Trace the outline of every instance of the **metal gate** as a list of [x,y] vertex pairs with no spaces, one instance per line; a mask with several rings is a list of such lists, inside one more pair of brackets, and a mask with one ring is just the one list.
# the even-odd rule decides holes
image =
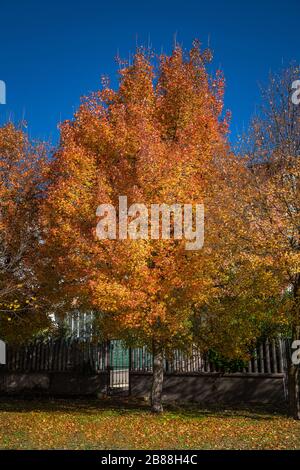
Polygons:
[[109,342],[109,368],[108,381],[109,379],[108,390],[109,394],[116,395],[123,395],[129,394],[130,388],[130,376],[129,372],[130,368],[130,352],[129,348],[124,347],[121,341],[117,340],[113,340]]

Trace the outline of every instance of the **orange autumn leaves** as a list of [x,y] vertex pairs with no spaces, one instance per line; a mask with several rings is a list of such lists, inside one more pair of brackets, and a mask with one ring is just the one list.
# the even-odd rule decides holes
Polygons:
[[[195,43],[188,54],[177,46],[170,56],[162,55],[157,60],[148,50],[138,49],[131,64],[121,65],[118,90],[112,90],[106,81],[103,89],[84,99],[73,120],[65,122],[61,127],[61,141],[50,162],[45,160],[45,147],[30,145],[26,136],[10,125],[0,129],[1,167],[1,234],[4,244],[18,261],[14,274],[2,271],[1,287],[10,288],[11,281],[14,293],[7,296],[5,301],[20,306],[17,313],[33,311],[35,319],[56,312],[62,315],[74,308],[94,311],[98,329],[105,337],[120,337],[149,345],[154,337],[165,350],[185,346],[196,340],[204,348],[218,347],[224,353],[235,356],[245,355],[249,344],[262,333],[262,325],[284,323],[282,311],[278,310],[278,299],[288,284],[288,275],[298,262],[299,253],[286,250],[281,256],[284,238],[279,239],[278,232],[285,233],[287,217],[282,204],[272,212],[272,221],[265,217],[263,206],[268,202],[269,210],[276,200],[277,187],[284,188],[286,198],[294,195],[292,186],[285,186],[280,175],[256,178],[252,166],[231,152],[227,141],[228,115],[223,116],[224,79],[219,71],[213,79],[207,72],[207,63],[212,57]],[[117,208],[120,195],[128,196],[128,204],[143,203],[149,208],[151,204],[205,204],[205,227],[204,247],[197,251],[186,251],[185,240],[96,240],[96,210],[99,204],[109,203]],[[17,329],[22,337],[24,323]],[[30,304],[25,302],[32,297],[38,299]]]
[[[75,297],[79,308],[91,308],[102,313],[98,317],[102,333],[132,338],[148,343],[155,337],[165,348],[183,344],[191,338],[195,311],[222,294],[220,287],[234,259],[227,247],[234,242],[231,228],[235,216],[232,210],[232,190],[226,181],[241,170],[239,162],[230,154],[226,140],[228,122],[222,118],[224,81],[220,73],[212,80],[205,69],[210,56],[195,43],[188,55],[178,46],[170,56],[161,56],[157,65],[148,51],[140,49],[136,52],[132,65],[127,65],[120,70],[119,90],[114,91],[107,86],[84,100],[73,120],[62,124],[61,143],[52,164],[53,179],[43,213],[45,242],[44,255],[55,268],[52,275],[48,268],[44,281],[54,282],[58,300],[62,295],[70,305]],[[97,221],[95,214],[98,204],[110,203],[117,207],[119,195],[126,195],[130,204],[140,202],[149,206],[154,203],[205,204],[205,243],[202,251],[186,252],[184,240],[96,240],[95,231]]]
[[36,294],[37,287],[36,270],[37,252],[39,244],[39,209],[46,182],[47,166],[45,146],[40,144],[32,145],[21,129],[15,128],[12,123],[0,128],[0,199],[1,203],[0,212],[0,323],[1,337],[8,339],[23,339],[42,326],[44,317],[39,315]]
[[147,410],[147,406],[133,401],[128,403],[122,401],[122,410],[119,402],[106,402],[77,400],[73,398],[72,400],[52,400],[39,402],[30,400],[1,402],[0,411],[0,449],[74,449],[81,450],[90,449],[167,449],[299,449],[300,437],[300,424],[284,416],[280,413],[264,411],[260,407],[240,410],[226,409],[217,410],[194,407],[182,409],[172,406],[162,415],[153,415]]

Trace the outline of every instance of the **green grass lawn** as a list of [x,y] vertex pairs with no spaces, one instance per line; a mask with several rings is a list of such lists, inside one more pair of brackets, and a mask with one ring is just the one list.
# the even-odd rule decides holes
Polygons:
[[151,414],[146,404],[134,402],[108,400],[14,400],[2,399],[0,403],[0,449],[7,449],[300,449],[300,423],[286,416],[282,412],[258,408],[224,408],[168,407],[164,413],[158,416]]

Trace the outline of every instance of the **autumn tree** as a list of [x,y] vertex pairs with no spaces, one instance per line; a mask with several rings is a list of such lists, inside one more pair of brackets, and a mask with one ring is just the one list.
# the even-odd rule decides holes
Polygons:
[[[282,318],[291,329],[292,341],[300,339],[300,196],[300,163],[299,159],[300,151],[300,106],[293,103],[292,97],[293,91],[292,85],[299,77],[299,67],[290,67],[281,74],[272,76],[269,85],[263,92],[263,104],[258,114],[253,121],[250,131],[244,142],[244,152],[246,156],[246,164],[248,168],[248,180],[244,183],[248,190],[248,204],[246,204],[248,217],[253,220],[252,227],[252,236],[248,251],[272,282],[271,290],[266,289],[266,297],[273,295],[280,296],[280,302],[277,309],[277,316]],[[289,395],[291,415],[300,420],[299,373],[299,365],[293,364],[289,355]]]
[[[219,71],[213,79],[208,75],[206,66],[211,58],[209,51],[201,51],[197,42],[187,54],[177,45],[170,56],[159,56],[158,64],[151,53],[141,48],[136,51],[132,64],[121,64],[119,87],[115,92],[105,80],[103,89],[84,99],[73,120],[62,124],[60,145],[52,164],[52,179],[43,213],[44,233],[42,282],[58,304],[64,298],[65,308],[91,308],[99,312],[98,327],[104,337],[121,338],[133,344],[146,344],[153,353],[152,410],[158,412],[162,410],[163,359],[175,348],[183,348],[195,341],[195,320],[211,301],[226,295],[226,284],[235,265],[239,252],[232,227],[236,226],[236,233],[244,233],[244,228],[231,209],[232,185],[237,190],[243,165],[229,151],[227,142],[228,118],[222,118],[224,81]],[[99,239],[96,235],[96,226],[105,214],[95,214],[99,204],[109,204],[116,209],[117,221],[116,234],[119,230],[119,196],[126,196],[128,207],[135,203],[144,203],[149,210],[152,204],[205,204],[205,240],[202,249],[186,250],[186,239],[177,239],[174,235],[169,239],[152,239],[150,222],[146,229],[149,238]],[[127,222],[141,230],[139,211],[132,211]],[[171,234],[174,230],[174,213],[170,220]]]
[[21,128],[16,128],[10,123],[0,129],[0,338],[15,341],[23,341],[26,337],[30,337],[32,333],[45,325],[45,318],[37,307],[37,285],[35,273],[36,257],[39,243],[38,210],[43,197],[45,185],[47,154],[45,146],[40,144],[31,144],[27,136]]

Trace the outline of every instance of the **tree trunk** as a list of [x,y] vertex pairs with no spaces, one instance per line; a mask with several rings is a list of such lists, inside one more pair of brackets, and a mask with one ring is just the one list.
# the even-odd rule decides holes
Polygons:
[[162,399],[162,392],[164,373],[164,356],[163,351],[158,345],[153,342],[153,379],[152,386],[151,399],[152,411],[155,413],[159,413],[163,412]]
[[[289,407],[290,415],[295,419],[300,420],[300,383],[299,364],[293,364],[291,358],[293,351],[289,351],[288,358],[288,385]],[[293,332],[292,338],[292,342],[297,339],[300,339],[300,327],[296,327]]]
[[288,374],[288,385],[289,401],[289,405],[290,415],[295,419],[300,420],[300,408],[299,385],[299,365],[294,365],[291,363],[289,367]]
[[[291,358],[293,351],[289,351],[288,358],[288,382],[289,404],[290,413],[293,418],[299,420],[300,418],[300,405],[299,382],[300,378],[299,369],[300,366],[297,364],[293,364]],[[293,317],[292,342],[300,339],[300,317],[299,313],[300,303],[300,273],[297,273],[294,280],[293,287],[294,306]]]

